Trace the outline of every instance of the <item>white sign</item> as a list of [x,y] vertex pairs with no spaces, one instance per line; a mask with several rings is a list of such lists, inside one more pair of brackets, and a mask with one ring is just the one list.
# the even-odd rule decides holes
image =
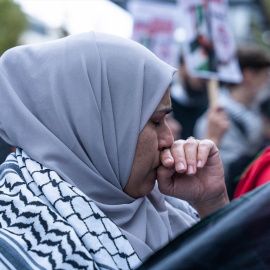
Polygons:
[[218,79],[222,81],[238,83],[242,80],[242,75],[240,70],[236,53],[236,45],[232,34],[230,30],[227,13],[227,0],[178,0],[181,8],[182,13],[181,17],[183,26],[186,31],[186,38],[184,54],[186,64],[189,71],[192,75],[205,78],[214,79]]
[[179,66],[178,65],[177,60],[178,48],[177,44],[174,38],[174,33],[179,23],[179,8],[174,4],[152,2],[142,1],[129,1],[128,8],[129,12],[132,14],[134,21],[133,28],[133,32],[132,39],[140,43],[145,46],[165,62],[175,67]]

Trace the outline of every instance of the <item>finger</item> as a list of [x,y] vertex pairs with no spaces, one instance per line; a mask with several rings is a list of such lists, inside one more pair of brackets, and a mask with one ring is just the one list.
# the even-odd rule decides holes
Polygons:
[[197,168],[203,168],[205,165],[209,156],[211,151],[215,148],[215,144],[210,140],[206,140],[208,139],[199,141],[198,147],[197,162]]
[[158,185],[160,192],[166,195],[169,195],[172,188],[173,183],[172,181],[172,177],[175,172],[175,171],[174,167],[167,168],[163,166],[160,166],[157,171],[157,177]]
[[191,137],[187,139],[184,145],[185,157],[186,157],[187,169],[187,174],[189,175],[193,175],[196,173],[197,169],[197,148],[199,143],[198,142],[196,139]]
[[174,165],[174,159],[171,153],[171,150],[170,149],[166,149],[162,151],[161,150],[160,158],[162,165],[166,167],[170,167]]
[[171,147],[171,153],[174,159],[175,170],[179,173],[181,173],[185,172],[187,168],[185,155],[184,148],[185,140],[176,140]]

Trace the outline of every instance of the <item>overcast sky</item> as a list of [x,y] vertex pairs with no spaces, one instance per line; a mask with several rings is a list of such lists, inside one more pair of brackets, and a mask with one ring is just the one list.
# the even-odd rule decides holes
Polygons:
[[94,30],[109,33],[126,37],[130,37],[132,33],[132,26],[133,20],[129,13],[110,1],[104,0],[13,0],[20,4],[24,12],[37,18],[45,22],[52,27],[56,27],[64,25],[71,34]]

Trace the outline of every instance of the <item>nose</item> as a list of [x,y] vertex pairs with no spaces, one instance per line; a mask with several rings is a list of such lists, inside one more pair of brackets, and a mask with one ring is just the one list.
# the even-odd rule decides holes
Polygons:
[[164,127],[160,132],[158,142],[158,146],[159,150],[165,149],[166,148],[170,148],[174,141],[172,133],[170,128],[166,122],[164,126]]

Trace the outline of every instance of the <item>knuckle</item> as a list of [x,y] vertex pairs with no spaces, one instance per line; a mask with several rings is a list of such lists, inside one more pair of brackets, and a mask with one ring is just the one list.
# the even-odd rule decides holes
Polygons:
[[186,159],[182,156],[179,155],[174,158],[175,160],[175,164],[180,163],[178,162],[182,162],[184,165],[186,163]]
[[214,142],[212,140],[208,139],[203,139],[205,140],[200,141],[199,145],[200,143],[200,147],[210,147],[214,145]]
[[196,158],[191,157],[187,159],[187,163],[190,164],[195,164],[197,162]]
[[182,139],[174,141],[173,145],[181,145],[186,141]]
[[175,149],[183,146],[183,145],[185,141],[183,140],[177,140],[176,142],[175,140],[171,147],[171,149]]
[[195,139],[189,139],[185,141],[185,146],[193,146],[197,144],[197,140]]
[[161,153],[161,157],[166,157],[171,155],[171,150],[170,149],[166,149],[162,151],[161,151],[160,155]]
[[208,148],[209,146],[209,144],[203,141],[202,142],[201,141],[199,145],[200,147],[201,148]]

